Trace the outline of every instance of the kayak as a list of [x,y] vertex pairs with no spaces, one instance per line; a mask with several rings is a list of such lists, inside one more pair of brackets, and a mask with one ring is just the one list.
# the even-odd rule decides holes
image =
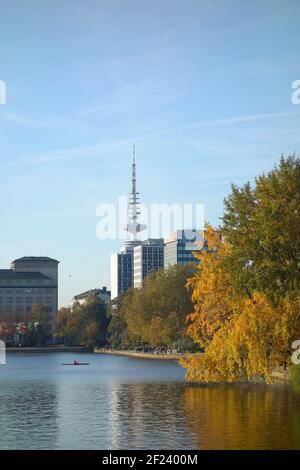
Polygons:
[[85,365],[89,365],[89,363],[74,363],[76,364],[72,363],[64,363],[61,365],[66,366],[74,366]]

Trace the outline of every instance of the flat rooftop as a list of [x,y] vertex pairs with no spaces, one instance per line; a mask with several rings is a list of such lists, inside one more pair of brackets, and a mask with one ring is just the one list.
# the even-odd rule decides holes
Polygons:
[[23,256],[25,257],[18,258],[13,261],[12,264],[16,262],[54,262],[58,264],[60,262],[57,260],[49,257],[41,256]]
[[11,269],[0,269],[0,279],[5,280],[10,280],[23,279],[27,280],[34,279],[40,280],[42,279],[47,280],[51,280],[51,278],[39,272],[38,272],[16,271]]

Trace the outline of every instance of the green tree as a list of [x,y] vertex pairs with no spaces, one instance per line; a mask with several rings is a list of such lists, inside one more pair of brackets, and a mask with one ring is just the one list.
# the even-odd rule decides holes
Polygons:
[[98,344],[105,344],[107,340],[107,328],[109,322],[106,311],[106,305],[98,296],[92,296],[83,304],[76,303],[72,309],[60,309],[55,320],[55,336],[65,343],[73,345],[94,346]]
[[248,183],[240,189],[233,184],[231,194],[225,201],[225,210],[221,231],[225,238],[232,248],[231,254],[226,257],[226,266],[234,281],[236,289],[251,296],[254,290],[263,292],[276,301],[280,296],[298,294],[300,282],[300,159],[293,156],[286,158],[282,157],[278,166],[271,171],[256,178],[254,188]]
[[122,345],[129,344],[130,342],[128,337],[127,324],[124,313],[125,309],[126,302],[126,298],[128,302],[132,294],[131,289],[125,293],[120,295],[116,298],[111,301],[108,308],[108,315],[110,320],[108,328],[109,343],[112,347],[116,348]]
[[69,308],[61,307],[57,312],[54,323],[54,336],[56,336],[62,343],[69,344],[73,342],[71,338],[71,324],[70,326],[71,320],[70,322],[71,314],[71,309]]
[[193,263],[184,266],[176,265],[164,270],[159,270],[148,276],[144,281],[142,288],[133,290],[126,296],[122,299],[122,305],[120,310],[122,317],[126,322],[127,328],[125,337],[132,341],[133,338],[135,343],[146,344],[153,346],[171,346],[179,340],[187,337],[186,318],[187,314],[191,312],[193,308],[191,297],[191,292],[186,288],[187,279],[194,273],[195,267]]
[[30,346],[45,346],[50,339],[52,335],[51,334],[52,318],[48,310],[44,305],[40,304],[33,304],[32,308],[27,317],[27,321],[29,326],[29,330],[25,338],[25,345]]
[[97,345],[98,345],[101,340],[101,331],[100,326],[96,320],[88,320],[81,332],[80,341],[80,343],[89,347],[93,347]]

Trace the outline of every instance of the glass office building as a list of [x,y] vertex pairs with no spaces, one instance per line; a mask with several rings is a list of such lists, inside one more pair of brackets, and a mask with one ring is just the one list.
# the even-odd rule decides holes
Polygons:
[[203,231],[195,230],[177,230],[167,239],[165,240],[164,255],[164,265],[166,268],[175,264],[184,265],[193,262],[197,263],[199,262],[194,256],[193,252],[198,251],[203,245]]

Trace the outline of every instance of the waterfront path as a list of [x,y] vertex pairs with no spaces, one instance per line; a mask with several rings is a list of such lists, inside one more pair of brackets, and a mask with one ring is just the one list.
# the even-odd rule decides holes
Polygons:
[[147,359],[164,360],[175,360],[177,361],[184,356],[183,354],[179,353],[169,353],[171,354],[163,353],[153,353],[140,351],[130,350],[117,350],[101,348],[96,348],[95,347],[94,352],[98,354],[106,354],[124,356],[139,358]]

